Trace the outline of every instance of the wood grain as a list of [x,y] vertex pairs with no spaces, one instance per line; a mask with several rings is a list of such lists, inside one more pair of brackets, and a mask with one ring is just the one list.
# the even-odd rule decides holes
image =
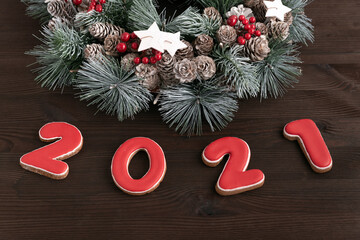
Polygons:
[[[40,88],[33,80],[35,75],[26,67],[35,60],[23,53],[39,42],[31,36],[39,30],[38,23],[24,15],[25,8],[19,1],[4,0],[0,13],[0,79],[0,239],[187,239],[228,239],[243,238],[266,239],[360,239],[360,91],[360,41],[359,20],[360,2],[356,0],[339,1],[333,0],[313,2],[307,10],[316,28],[316,43],[302,49],[303,73],[299,83],[282,98],[265,100],[253,99],[241,101],[239,110],[234,121],[223,131],[190,138],[180,136],[162,122],[156,106],[152,106],[150,111],[139,114],[135,120],[127,120],[120,123],[113,117],[99,113],[94,116],[95,109],[75,99],[73,89],[66,89],[63,93]],[[158,142],[165,151],[168,169],[164,180],[156,191],[143,197],[128,196],[118,189],[111,179],[110,166],[112,156],[121,143],[134,136],[147,136]],[[201,152],[210,142],[225,136],[240,137],[249,143],[252,153],[249,169],[260,168],[266,175],[265,185],[261,189],[230,197],[222,197],[216,194],[214,187],[225,162],[214,168],[208,168],[201,162]],[[78,155],[68,160],[70,171],[68,178],[62,181],[55,181],[23,170],[19,164],[20,155],[43,146],[36,134],[41,126],[49,121],[67,121],[77,126],[84,134],[84,148]],[[334,166],[331,172],[322,175],[313,173],[297,143],[288,141],[282,137],[282,128],[288,122],[300,118],[312,118],[319,127],[334,159]],[[145,154],[137,154],[129,167],[132,175],[138,179],[147,171],[148,163]]]

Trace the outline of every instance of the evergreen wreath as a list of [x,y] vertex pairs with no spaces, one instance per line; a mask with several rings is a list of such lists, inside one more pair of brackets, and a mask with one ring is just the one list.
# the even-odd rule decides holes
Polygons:
[[[79,90],[79,99],[89,101],[89,105],[96,105],[100,111],[116,116],[121,121],[149,108],[150,102],[158,103],[163,120],[182,134],[193,135],[202,135],[203,123],[207,123],[212,131],[223,129],[233,118],[238,108],[237,98],[244,99],[249,97],[276,98],[284,94],[286,88],[292,86],[301,74],[299,54],[299,45],[314,41],[312,21],[304,14],[304,8],[311,0],[188,0],[189,7],[183,12],[168,18],[165,9],[160,11],[156,0],[20,0],[27,5],[27,14],[40,20],[43,26],[41,39],[42,44],[27,53],[35,56],[38,64],[36,81],[42,86],[53,90],[70,85]],[[151,36],[151,31],[162,34]]]

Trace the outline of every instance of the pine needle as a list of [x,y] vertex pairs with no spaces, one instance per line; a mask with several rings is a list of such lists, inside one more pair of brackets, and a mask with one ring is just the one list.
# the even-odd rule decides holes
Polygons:
[[89,62],[84,62],[83,65],[78,73],[78,77],[76,81],[76,87],[82,91],[79,94],[81,100],[85,100],[90,101],[89,105],[97,105],[98,109],[112,115],[116,115],[119,121],[129,118],[133,118],[138,113],[149,108],[149,103],[152,97],[151,93],[144,87],[140,84],[139,79],[133,72],[129,72],[122,68],[117,60],[109,57],[99,56],[98,59],[89,60]]
[[176,130],[181,134],[194,135],[192,134],[201,135],[202,133],[203,122],[207,122],[210,127],[211,131],[219,130],[225,128],[229,122],[231,122],[234,116],[234,112],[238,111],[238,104],[235,98],[234,94],[228,92],[225,87],[216,87],[211,84],[211,79],[206,82],[198,82],[191,84],[183,84],[171,87],[161,91],[160,104],[160,111],[164,121],[172,126],[176,125]]

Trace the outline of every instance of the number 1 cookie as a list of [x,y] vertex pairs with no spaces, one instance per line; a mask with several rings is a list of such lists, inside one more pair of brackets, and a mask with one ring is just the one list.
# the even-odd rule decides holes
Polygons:
[[292,141],[297,140],[301,147],[313,170],[318,173],[324,173],[330,171],[333,165],[332,158],[325,142],[319,130],[314,122],[310,119],[303,119],[301,120],[297,120],[289,123],[285,126],[283,131],[285,138]]

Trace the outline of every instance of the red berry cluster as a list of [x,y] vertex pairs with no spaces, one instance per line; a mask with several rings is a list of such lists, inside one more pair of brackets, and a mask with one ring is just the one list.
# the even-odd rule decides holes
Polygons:
[[239,24],[239,26],[236,30],[241,33],[237,40],[240,45],[245,45],[246,41],[251,39],[252,37],[257,36],[261,36],[261,31],[257,30],[256,29],[256,18],[251,16],[248,20],[244,15],[242,15],[238,17],[235,15],[233,15],[228,18],[227,23],[230,26],[235,27],[239,21],[243,24]]
[[141,57],[138,57],[134,58],[134,63],[137,65],[141,63],[146,64],[150,64],[148,63],[155,64],[162,59],[162,54],[161,52],[154,49],[152,49],[152,54],[154,55],[150,57],[150,59],[149,61],[149,57],[146,56],[146,52],[143,52]]
[[[88,10],[88,12],[95,10],[96,11],[100,13],[103,11],[103,7],[102,5],[106,3],[106,0],[91,0]],[[76,5],[80,5],[82,2],[82,0],[73,0],[73,3]]]
[[[121,41],[117,46],[117,51],[121,53],[125,53],[128,49],[127,45],[126,43],[133,39],[133,40],[137,38],[136,34],[134,33],[129,34],[128,32],[124,32],[121,36]],[[133,42],[132,44],[131,42],[131,48],[135,50],[137,50],[139,48],[139,44],[137,42]]]

